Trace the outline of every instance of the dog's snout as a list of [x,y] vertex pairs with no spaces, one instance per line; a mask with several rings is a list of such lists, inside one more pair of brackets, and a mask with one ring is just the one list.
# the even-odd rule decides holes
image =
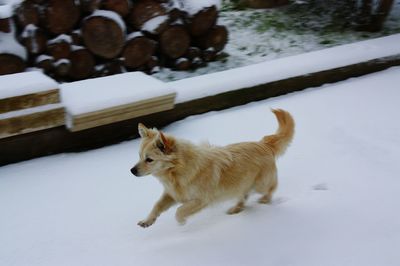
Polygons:
[[137,169],[138,168],[134,167],[132,168],[131,169],[131,173],[136,176],[137,176]]

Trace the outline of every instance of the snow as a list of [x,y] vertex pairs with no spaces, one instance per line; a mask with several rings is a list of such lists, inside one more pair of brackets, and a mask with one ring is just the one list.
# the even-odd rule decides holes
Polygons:
[[64,106],[60,103],[55,103],[57,104],[49,104],[35,107],[23,109],[6,113],[0,114],[0,120],[6,119],[19,117],[34,114],[44,112],[51,110],[62,108]]
[[70,60],[68,59],[67,59],[64,58],[60,59],[55,62],[54,61],[54,66],[56,67],[63,64],[70,64]]
[[3,219],[0,219],[0,265],[14,266],[81,265],[233,265],[250,265],[257,266],[280,265],[308,266],[312,265],[373,266],[378,265],[397,266],[400,259],[398,248],[400,240],[398,204],[400,200],[399,158],[400,154],[399,92],[400,68],[396,67],[376,74],[291,94],[218,112],[213,112],[188,118],[163,129],[168,133],[197,142],[207,139],[212,143],[220,145],[241,141],[256,140],[276,130],[276,122],[269,108],[284,108],[292,113],[297,123],[295,139],[288,151],[278,162],[280,183],[272,204],[268,206],[257,204],[255,196],[251,197],[244,212],[230,217],[224,213],[234,202],[229,202],[211,207],[192,217],[185,226],[179,226],[174,219],[175,207],[168,211],[150,228],[144,230],[135,224],[145,217],[161,193],[161,185],[152,177],[136,178],[128,172],[138,158],[139,141],[135,140],[104,148],[81,153],[62,154],[33,160],[0,168],[0,208]]
[[35,61],[37,63],[47,60],[54,60],[54,57],[47,55],[43,54],[39,56],[38,56]]
[[151,98],[170,94],[175,92],[166,84],[141,72],[130,72],[111,76],[85,80],[60,85],[62,100],[68,112],[73,115],[83,114],[135,102]]
[[55,81],[42,73],[38,71],[32,71],[30,72],[26,72],[14,74],[0,76],[0,99],[3,99],[18,96],[56,89],[59,87],[59,84]]
[[12,17],[13,10],[11,5],[7,4],[8,5],[0,5],[0,19],[4,19]]
[[11,31],[10,33],[6,33],[0,32],[0,54],[4,53],[5,54],[11,54],[19,57],[26,61],[27,57],[27,52],[25,48],[19,43],[16,40],[14,34],[15,30],[15,26],[11,22]]
[[92,15],[89,16],[85,19],[88,19],[95,16],[101,16],[112,20],[116,22],[120,27],[123,32],[126,32],[126,26],[120,15],[115,12],[107,10],[95,10]]
[[193,15],[204,9],[208,7],[215,6],[219,9],[222,5],[221,0],[200,0],[202,1],[196,0],[183,0],[185,1],[179,0],[173,0],[174,4],[173,6],[179,7],[186,11],[190,14]]
[[142,27],[142,31],[145,31],[151,33],[155,33],[158,28],[160,25],[168,20],[168,15],[164,15],[162,16],[158,16],[146,21]]
[[60,35],[55,38],[48,41],[47,44],[50,45],[62,42],[66,42],[66,43],[70,44],[72,43],[72,39],[71,36],[64,34],[62,34]]
[[127,39],[127,41],[131,40],[135,38],[144,36],[143,33],[142,33],[139,31],[135,32],[133,32],[128,35],[126,39]]
[[250,87],[275,81],[317,72],[376,59],[400,54],[400,34],[396,34],[390,36],[338,46],[321,50],[278,59],[210,74],[169,82],[168,84],[177,90],[177,103],[184,102],[217,94],[233,90]]

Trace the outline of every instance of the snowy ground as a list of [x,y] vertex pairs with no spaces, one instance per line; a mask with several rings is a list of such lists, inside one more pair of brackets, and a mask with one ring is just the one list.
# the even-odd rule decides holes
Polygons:
[[181,71],[172,71],[166,68],[153,75],[163,81],[176,80],[201,75],[253,64],[265,61],[299,54],[344,44],[400,33],[400,0],[395,0],[390,14],[381,32],[373,33],[355,31],[349,27],[341,28],[332,22],[332,17],[328,9],[321,14],[316,14],[312,12],[307,12],[301,3],[306,0],[285,7],[272,9],[260,10],[249,9],[240,11],[227,8],[225,0],[225,6],[220,14],[218,23],[227,26],[229,33],[229,40],[224,50],[228,56],[220,61],[210,63],[205,67],[191,72]]
[[138,158],[138,140],[82,153],[50,156],[0,168],[0,265],[262,265],[398,265],[400,258],[399,204],[400,198],[399,162],[400,150],[399,95],[400,67],[386,71],[359,78],[222,111],[191,117],[167,127],[165,131],[197,142],[205,139],[220,145],[239,141],[260,139],[263,135],[275,132],[276,122],[268,107],[277,107],[289,110],[297,120],[297,131],[294,143],[279,161],[280,185],[273,204],[269,206],[259,205],[251,198],[245,211],[235,216],[223,214],[231,203],[217,205],[195,216],[183,227],[174,222],[174,208],[166,213],[150,228],[142,229],[135,223],[145,217],[161,192],[160,184],[153,177],[135,178],[128,171]]

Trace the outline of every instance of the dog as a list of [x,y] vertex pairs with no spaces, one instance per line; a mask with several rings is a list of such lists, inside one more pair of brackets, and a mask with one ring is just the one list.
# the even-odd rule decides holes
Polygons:
[[134,176],[154,175],[162,184],[165,190],[146,219],[139,222],[138,225],[144,228],[151,226],[161,214],[175,204],[181,204],[177,209],[175,217],[179,224],[185,224],[187,218],[213,203],[230,199],[236,199],[237,203],[226,212],[230,214],[240,213],[245,207],[245,203],[249,193],[254,191],[262,195],[258,202],[265,204],[270,203],[272,196],[278,186],[277,175],[276,158],[283,155],[292,140],[294,135],[295,123],[289,112],[279,109],[272,109],[280,125],[275,134],[263,137],[259,142],[245,142],[233,144],[222,147],[213,146],[209,144],[197,145],[185,140],[179,139],[164,133],[156,129],[150,129],[140,123],[137,128],[141,137],[140,150],[140,161],[130,170]]

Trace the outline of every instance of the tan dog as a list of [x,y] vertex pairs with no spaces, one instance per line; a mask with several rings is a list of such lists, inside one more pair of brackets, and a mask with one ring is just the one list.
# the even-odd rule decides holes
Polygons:
[[187,218],[214,202],[233,198],[238,200],[235,206],[228,210],[228,214],[234,214],[242,211],[246,200],[250,192],[255,191],[261,194],[260,203],[269,203],[273,193],[277,187],[277,172],[275,158],[283,154],[293,138],[294,132],[294,121],[290,114],[283,110],[272,110],[276,116],[280,126],[274,135],[266,136],[259,142],[246,142],[234,144],[223,147],[217,147],[209,145],[195,145],[187,141],[175,138],[155,129],[146,128],[143,124],[139,124],[139,133],[142,138],[140,149],[140,161],[130,170],[135,176],[142,176],[151,174],[157,177],[164,187],[164,192],[146,219],[137,224],[143,227],[147,227],[153,224],[161,213],[177,203],[182,203],[176,212],[176,219],[180,224],[184,224]]

